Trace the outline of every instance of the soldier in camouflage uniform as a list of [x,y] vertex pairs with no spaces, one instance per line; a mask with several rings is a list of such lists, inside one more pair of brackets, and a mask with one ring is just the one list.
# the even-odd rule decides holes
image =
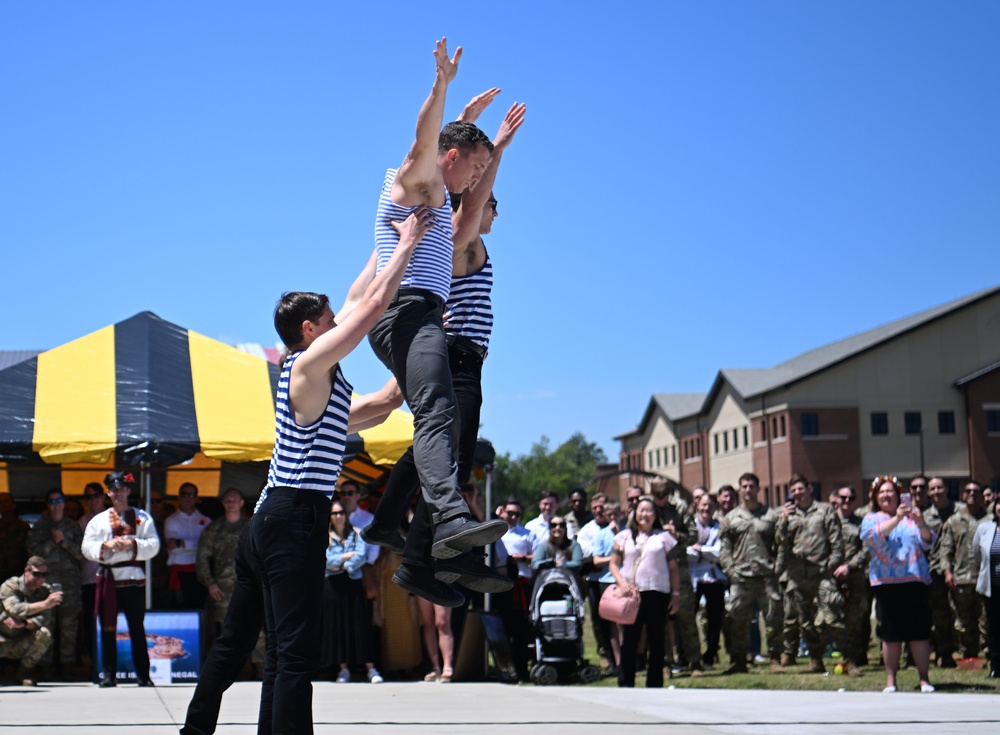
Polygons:
[[46,560],[37,556],[31,556],[27,561],[23,574],[6,580],[0,587],[0,658],[19,659],[21,663],[17,675],[18,680],[25,686],[35,686],[38,678],[34,670],[52,644],[52,636],[48,627],[48,611],[62,603],[62,592],[51,592],[44,582],[49,570]]
[[[810,482],[803,476],[795,473],[789,481],[790,499],[783,507],[776,530],[777,543],[787,549],[788,602],[793,605],[799,628],[808,648],[810,659],[807,673],[826,673],[822,658],[825,647],[823,631],[832,632],[839,648],[843,649],[843,599],[833,577],[833,571],[841,565],[844,555],[840,518],[829,504],[815,500]],[[791,640],[785,637],[785,652],[781,663],[793,663],[798,646],[798,636]]]
[[211,523],[203,532],[198,543],[196,568],[198,581],[208,590],[208,596],[212,599],[213,614],[217,634],[221,629],[236,582],[235,563],[236,547],[242,530],[250,521],[242,515],[244,499],[236,488],[228,488],[222,496],[224,515]]
[[0,493],[0,579],[6,579],[12,576],[19,575],[23,569],[28,555],[26,549],[26,541],[30,528],[28,524],[18,518],[16,510],[16,505],[10,493]]
[[948,496],[947,489],[943,479],[935,477],[928,482],[921,474],[909,483],[914,505],[920,507],[927,525],[937,536],[937,540],[928,555],[931,577],[931,582],[928,591],[932,615],[932,649],[937,657],[937,666],[944,668],[954,668],[956,664],[954,659],[955,645],[954,619],[949,598],[949,591],[944,578],[940,555],[940,539],[943,525],[958,509]]
[[[50,616],[50,631],[59,638],[59,660],[62,678],[67,679],[76,660],[79,619],[82,606],[81,583],[81,561],[83,557],[81,546],[83,533],[77,522],[65,515],[65,498],[60,488],[53,488],[46,495],[48,514],[42,516],[32,529],[27,540],[28,553],[45,558],[48,564],[47,585],[62,584],[63,602]],[[41,663],[47,667],[52,661],[54,649],[50,647]]]
[[973,539],[979,523],[986,515],[982,486],[977,481],[970,481],[964,488],[962,498],[965,504],[965,509],[955,513],[944,523],[939,546],[941,566],[946,584],[950,591],[956,629],[963,657],[970,658],[978,656],[982,642],[986,636],[986,621],[985,610],[976,589],[979,567],[975,561]]
[[780,674],[781,630],[783,611],[782,596],[774,570],[776,547],[775,535],[778,515],[774,510],[759,502],[759,479],[750,472],[740,476],[739,487],[740,505],[728,513],[721,524],[721,542],[720,563],[730,582],[731,666],[725,673],[742,673],[747,671],[746,657],[749,646],[751,617],[755,600],[759,605],[764,615],[772,672]]
[[868,571],[868,551],[860,536],[861,519],[853,513],[857,495],[853,487],[845,485],[830,495],[830,500],[840,518],[844,553],[843,562],[832,572],[844,599],[844,622],[845,628],[840,650],[845,671],[848,675],[857,677],[864,675],[860,668],[867,659],[867,650],[870,638],[870,585]]
[[667,481],[656,479],[651,484],[651,492],[662,527],[677,539],[677,544],[668,555],[668,559],[675,559],[678,563],[680,577],[679,592],[679,607],[674,620],[678,647],[684,656],[694,678],[704,675],[701,659],[701,645],[696,617],[697,604],[691,580],[686,547],[692,542],[691,531],[696,527],[692,508],[678,492],[671,494]]

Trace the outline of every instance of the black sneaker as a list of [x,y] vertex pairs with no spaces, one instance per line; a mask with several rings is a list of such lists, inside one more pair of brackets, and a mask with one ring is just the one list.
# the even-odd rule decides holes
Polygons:
[[434,577],[439,581],[448,584],[458,584],[472,591],[484,593],[503,593],[513,588],[515,582],[505,575],[486,565],[483,561],[484,557],[474,553],[466,553],[450,559],[444,559],[436,561]]
[[154,687],[154,684],[151,679],[147,678],[139,678],[137,682],[139,687]]
[[99,677],[99,687],[103,688],[116,687],[117,683],[115,678],[113,675],[101,674]]
[[507,522],[499,518],[480,523],[473,520],[468,516],[460,516],[440,524],[435,528],[432,549],[432,557],[439,559],[449,559],[478,547],[484,547],[502,537],[508,531]]
[[403,589],[413,594],[428,600],[435,604],[447,607],[458,607],[466,603],[465,597],[447,584],[437,581],[427,568],[409,566],[402,564],[393,575],[392,580]]
[[373,522],[360,531],[361,538],[369,545],[373,544],[387,549],[401,555],[403,554],[405,541],[399,533],[395,530],[387,530],[379,528]]

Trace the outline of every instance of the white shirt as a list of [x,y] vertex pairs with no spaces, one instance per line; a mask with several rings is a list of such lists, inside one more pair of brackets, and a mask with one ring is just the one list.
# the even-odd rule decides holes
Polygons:
[[[135,541],[134,549],[111,553],[106,556],[102,556],[103,543],[113,538],[110,522],[110,509],[95,516],[87,525],[82,543],[82,552],[87,559],[112,564],[130,561],[145,561],[154,557],[159,552],[160,544],[152,517],[142,510],[134,508],[136,515],[136,532],[134,536],[122,536]],[[116,581],[131,580],[145,580],[143,567],[127,566],[113,568],[112,572]]]
[[[649,535],[640,532],[635,540],[632,539],[632,532],[626,528],[614,538],[614,548],[622,550],[623,558],[620,571],[622,576],[626,581],[633,582],[640,591],[656,591],[664,593],[671,593],[671,582],[667,557],[667,553],[678,543],[669,532],[653,529]],[[646,545],[650,546],[644,555],[642,551]]]
[[547,543],[549,536],[549,522],[541,515],[524,524],[524,528],[531,532],[535,538],[535,547]]
[[167,564],[171,566],[196,564],[198,542],[203,531],[212,521],[196,509],[189,515],[179,509],[167,517],[164,523],[164,533],[166,539],[174,539],[181,542],[178,548],[168,550],[168,557]]
[[595,541],[603,526],[599,525],[596,520],[591,520],[581,528],[575,539],[581,547],[584,557],[589,557],[595,555],[593,553]]
[[[531,555],[536,545],[536,536],[524,526],[518,524],[508,530],[501,540],[509,555]],[[533,575],[530,566],[530,561],[521,559],[517,562],[519,576],[523,578],[529,578]]]
[[[349,514],[349,520],[354,529],[359,532],[372,522],[374,517],[373,514],[359,506],[354,511]],[[366,564],[374,564],[379,556],[380,547],[374,544],[366,544]]]

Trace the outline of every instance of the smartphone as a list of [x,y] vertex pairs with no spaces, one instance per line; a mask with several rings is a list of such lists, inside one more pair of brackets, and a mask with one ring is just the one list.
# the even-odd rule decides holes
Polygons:
[[900,503],[905,505],[912,506],[912,498],[911,493],[900,493]]

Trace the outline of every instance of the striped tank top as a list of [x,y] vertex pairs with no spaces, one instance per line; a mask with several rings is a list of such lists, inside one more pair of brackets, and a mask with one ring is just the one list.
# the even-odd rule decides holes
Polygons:
[[483,267],[477,272],[451,279],[451,291],[445,311],[448,315],[446,329],[447,334],[467,338],[488,350],[493,323],[491,292],[493,284],[493,274],[491,261],[487,252]]
[[279,378],[276,396],[276,437],[266,485],[255,507],[255,513],[266,499],[269,488],[288,487],[318,491],[332,498],[341,470],[346,443],[348,420],[351,404],[352,387],[346,380],[339,364],[336,368],[327,408],[318,420],[307,426],[298,426],[289,403],[289,383],[292,366],[303,351],[299,350],[290,354],[285,360]]
[[[400,285],[401,288],[421,288],[432,292],[440,297],[443,302],[448,300],[452,272],[453,242],[452,213],[450,198],[446,190],[446,199],[443,207],[432,209],[436,223],[416,246]],[[377,250],[377,272],[381,272],[389,261],[399,241],[399,235],[389,221],[403,222],[417,207],[403,207],[391,201],[391,190],[398,169],[388,169],[379,199],[375,223],[375,242]]]

